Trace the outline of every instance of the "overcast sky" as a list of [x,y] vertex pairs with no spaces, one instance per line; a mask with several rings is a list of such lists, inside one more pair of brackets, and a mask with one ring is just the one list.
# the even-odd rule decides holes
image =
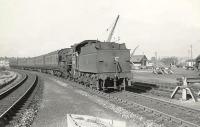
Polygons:
[[59,49],[69,47],[73,44],[89,39],[98,39],[102,41],[107,39],[109,33],[105,30],[111,27],[118,14],[120,14],[120,18],[114,35],[115,38],[120,37],[120,43],[126,43],[128,49],[134,49],[138,44],[140,46],[135,54],[145,54],[149,57],[154,56],[155,52],[157,52],[159,56],[188,56],[188,51],[191,44],[193,45],[193,56],[196,57],[200,52],[200,0],[0,0],[0,56],[35,56]]

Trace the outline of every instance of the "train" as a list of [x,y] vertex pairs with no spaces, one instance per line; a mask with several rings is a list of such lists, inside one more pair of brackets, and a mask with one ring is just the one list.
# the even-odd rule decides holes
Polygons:
[[45,54],[40,56],[28,58],[18,58],[10,61],[10,67],[14,68],[18,68],[28,70],[33,70],[51,74],[71,80],[72,80],[88,87],[100,90],[107,90],[111,89],[116,90],[125,90],[130,84],[131,77],[131,73],[130,50],[126,48],[125,42],[121,44],[114,42],[102,42],[98,40],[85,40],[77,44],[72,45],[70,48],[66,48]]

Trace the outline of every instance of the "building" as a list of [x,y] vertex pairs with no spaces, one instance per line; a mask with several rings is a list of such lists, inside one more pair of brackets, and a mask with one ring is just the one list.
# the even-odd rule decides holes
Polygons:
[[148,60],[146,56],[147,55],[134,55],[131,59],[130,61],[133,63],[133,67],[137,67],[135,68],[139,67],[137,68],[147,66],[147,62]]
[[195,60],[193,59],[188,59],[190,60],[186,60],[186,66],[189,67],[193,67],[195,64]]

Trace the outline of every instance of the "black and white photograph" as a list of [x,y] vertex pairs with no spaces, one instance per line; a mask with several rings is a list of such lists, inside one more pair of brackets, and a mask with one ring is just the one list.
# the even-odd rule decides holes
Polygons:
[[200,11],[200,0],[0,0],[0,127],[200,127]]

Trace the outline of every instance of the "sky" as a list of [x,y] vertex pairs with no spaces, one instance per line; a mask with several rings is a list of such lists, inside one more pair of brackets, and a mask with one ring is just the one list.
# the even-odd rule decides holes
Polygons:
[[[139,47],[134,54],[145,54],[149,58],[155,55],[157,51],[158,57],[171,56],[188,57],[191,44],[193,48],[193,58],[200,54],[200,0],[0,0],[0,56],[31,57],[41,55],[56,50],[68,47],[76,43],[79,43],[84,40],[93,39],[97,39],[103,41],[107,39],[111,28],[118,14],[120,15],[112,40],[121,43],[125,43],[128,49],[134,49],[138,44]],[[117,40],[118,36],[121,40]]]

